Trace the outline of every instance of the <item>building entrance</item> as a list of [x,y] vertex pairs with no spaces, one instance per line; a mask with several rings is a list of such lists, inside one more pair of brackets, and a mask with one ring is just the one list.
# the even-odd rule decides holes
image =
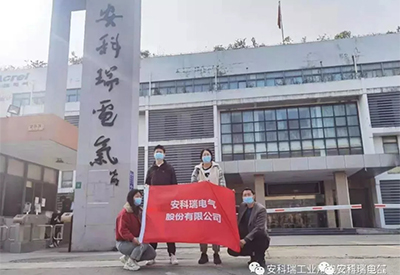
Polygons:
[[[316,206],[325,205],[322,184],[318,183],[301,183],[299,184],[291,184],[267,185],[266,207],[270,209]],[[327,227],[327,219],[325,211],[317,212],[312,211],[308,212],[299,212],[277,213],[268,213],[268,224],[269,228],[312,228]]]

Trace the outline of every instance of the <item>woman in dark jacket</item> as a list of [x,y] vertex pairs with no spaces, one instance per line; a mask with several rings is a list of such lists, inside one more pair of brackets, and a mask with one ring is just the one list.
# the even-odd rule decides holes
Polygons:
[[141,269],[137,262],[142,261],[147,261],[155,259],[156,253],[152,246],[148,244],[141,244],[138,239],[140,233],[142,213],[142,210],[140,206],[142,202],[142,197],[140,190],[134,189],[129,192],[127,198],[127,202],[119,214],[116,221],[116,242],[117,240],[116,248],[124,255],[120,259],[124,265],[124,269],[135,271]]

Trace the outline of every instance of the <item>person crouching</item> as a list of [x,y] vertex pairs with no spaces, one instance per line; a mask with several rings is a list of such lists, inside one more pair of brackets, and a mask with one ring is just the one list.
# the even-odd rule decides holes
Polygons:
[[241,251],[238,253],[228,248],[228,254],[235,257],[242,256],[250,256],[250,260],[249,264],[256,261],[260,266],[265,267],[265,251],[269,248],[270,240],[267,230],[267,214],[266,209],[262,204],[255,202],[255,192],[249,188],[245,188],[242,194],[243,202],[239,207],[238,220],[239,232],[241,240],[240,241]]
[[156,252],[152,246],[148,244],[142,244],[138,239],[141,227],[142,211],[140,206],[142,202],[142,197],[140,190],[134,189],[129,192],[127,196],[127,201],[116,220],[116,246],[119,252],[123,254],[123,255],[120,259],[124,265],[124,269],[127,270],[135,271],[140,269],[138,262],[145,261],[154,260],[156,256]]

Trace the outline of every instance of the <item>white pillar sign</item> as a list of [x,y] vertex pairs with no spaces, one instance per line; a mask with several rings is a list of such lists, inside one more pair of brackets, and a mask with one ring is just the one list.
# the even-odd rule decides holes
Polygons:
[[125,203],[127,193],[135,184],[137,168],[138,138],[140,43],[140,24],[141,0],[86,0],[86,20],[83,64],[82,87],[77,168],[77,182],[81,182],[81,189],[75,189],[75,198],[72,243],[72,251],[98,251],[109,250],[115,246],[115,218]]

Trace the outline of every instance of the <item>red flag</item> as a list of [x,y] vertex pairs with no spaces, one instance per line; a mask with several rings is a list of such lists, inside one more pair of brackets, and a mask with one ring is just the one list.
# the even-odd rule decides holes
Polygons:
[[164,242],[216,244],[224,246],[238,252],[240,251],[238,227],[236,219],[235,197],[233,191],[227,188],[218,186],[209,182],[200,182],[200,183],[181,185],[159,186],[151,186],[145,190],[145,194],[142,225],[140,239],[142,243]]
[[278,9],[278,26],[280,30],[281,28],[281,24],[282,20],[281,9],[280,2],[279,0]]

